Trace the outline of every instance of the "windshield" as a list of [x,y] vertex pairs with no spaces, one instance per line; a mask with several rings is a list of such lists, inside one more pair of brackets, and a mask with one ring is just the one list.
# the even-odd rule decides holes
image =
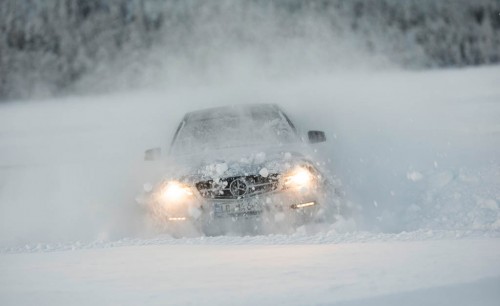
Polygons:
[[278,145],[288,143],[297,142],[298,138],[295,130],[286,117],[278,109],[269,107],[254,107],[250,108],[222,108],[198,112],[190,114],[183,125],[180,129],[174,141],[172,148],[172,153],[183,153],[205,151],[226,148],[259,145]]

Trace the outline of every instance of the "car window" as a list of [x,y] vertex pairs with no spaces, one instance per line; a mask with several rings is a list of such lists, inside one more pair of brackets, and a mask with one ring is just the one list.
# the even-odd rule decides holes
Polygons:
[[298,138],[294,128],[290,125],[288,121],[277,109],[267,108],[235,109],[220,109],[216,112],[198,113],[188,118],[185,124],[179,132],[173,144],[172,151],[175,153],[197,150],[209,150],[243,146],[280,144],[296,142]]

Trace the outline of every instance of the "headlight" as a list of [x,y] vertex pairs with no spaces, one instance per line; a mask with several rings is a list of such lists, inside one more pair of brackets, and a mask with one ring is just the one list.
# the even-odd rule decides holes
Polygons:
[[302,166],[293,170],[284,176],[284,187],[289,188],[306,188],[311,186],[315,179],[315,177],[311,170],[308,167]]
[[163,201],[167,203],[176,202],[180,202],[185,200],[194,195],[190,187],[175,181],[171,181],[164,185],[160,191],[160,196]]

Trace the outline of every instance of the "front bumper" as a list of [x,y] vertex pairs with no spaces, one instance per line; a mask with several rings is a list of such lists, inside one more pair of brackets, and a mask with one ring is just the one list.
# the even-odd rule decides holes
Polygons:
[[281,223],[295,225],[305,223],[310,220],[319,218],[325,212],[324,201],[324,197],[325,191],[321,188],[316,187],[305,189],[292,189],[280,190],[241,199],[208,199],[197,196],[187,202],[180,205],[170,206],[166,207],[157,202],[153,203],[151,211],[155,220],[163,224],[182,223],[192,223],[203,228],[211,225],[237,223],[242,222],[265,222],[271,224],[277,224]]

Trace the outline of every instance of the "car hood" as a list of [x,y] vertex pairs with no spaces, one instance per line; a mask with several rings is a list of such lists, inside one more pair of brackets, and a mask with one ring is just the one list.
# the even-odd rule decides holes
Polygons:
[[230,177],[248,175],[259,175],[266,176],[270,174],[282,173],[300,164],[306,163],[311,160],[312,152],[309,146],[302,144],[295,144],[293,145],[270,147],[253,147],[235,148],[194,154],[182,156],[171,157],[167,159],[167,176],[171,179],[176,179],[187,182],[194,182],[202,180],[216,180]]

